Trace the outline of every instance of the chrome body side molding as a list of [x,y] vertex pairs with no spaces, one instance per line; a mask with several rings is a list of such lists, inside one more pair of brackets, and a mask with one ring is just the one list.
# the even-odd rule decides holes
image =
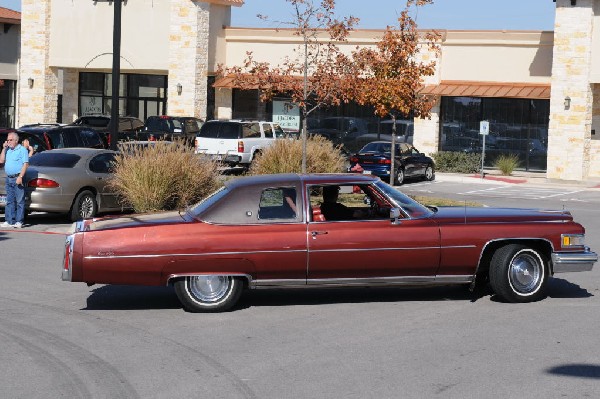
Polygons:
[[306,288],[329,287],[347,287],[370,286],[399,286],[438,285],[469,284],[473,281],[474,275],[444,275],[440,276],[405,276],[361,278],[345,278],[315,279],[277,280],[273,279],[265,280],[254,280],[250,281],[250,288],[254,289],[283,288]]

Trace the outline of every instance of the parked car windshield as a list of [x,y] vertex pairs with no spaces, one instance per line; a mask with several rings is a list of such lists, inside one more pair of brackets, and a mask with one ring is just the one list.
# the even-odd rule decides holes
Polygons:
[[401,208],[412,218],[420,218],[432,216],[433,211],[416,201],[402,193],[388,184],[378,180],[375,184],[377,188],[387,195],[391,199],[395,202],[395,205]]
[[30,166],[56,167],[63,168],[73,168],[81,158],[80,156],[75,154],[61,153],[52,153],[45,152],[36,154],[30,158]]

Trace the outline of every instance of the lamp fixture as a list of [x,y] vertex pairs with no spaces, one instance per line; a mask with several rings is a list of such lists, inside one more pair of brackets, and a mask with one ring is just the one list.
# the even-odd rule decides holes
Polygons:
[[564,100],[564,109],[569,111],[571,103],[571,99],[568,95]]
[[178,83],[176,86],[178,96],[179,95],[183,94],[182,93],[182,87],[181,83]]
[[34,79],[30,77],[29,79],[28,77],[27,83],[28,81],[28,86],[30,89],[33,88],[34,83]]

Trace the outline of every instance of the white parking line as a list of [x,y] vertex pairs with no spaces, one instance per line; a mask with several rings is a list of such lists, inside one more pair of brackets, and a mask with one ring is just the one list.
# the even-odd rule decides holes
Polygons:
[[485,189],[468,191],[459,193],[458,194],[462,195],[486,197],[502,197],[518,199],[547,199],[576,194],[584,190],[570,191],[572,190],[562,191],[554,189],[513,187],[498,186]]

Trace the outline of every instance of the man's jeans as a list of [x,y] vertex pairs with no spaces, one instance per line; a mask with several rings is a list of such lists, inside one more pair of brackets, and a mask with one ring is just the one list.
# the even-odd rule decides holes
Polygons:
[[16,177],[12,178],[6,177],[5,187],[6,189],[7,201],[5,211],[5,221],[11,225],[17,222],[23,223],[25,207],[25,189],[23,185],[17,185],[16,181]]

